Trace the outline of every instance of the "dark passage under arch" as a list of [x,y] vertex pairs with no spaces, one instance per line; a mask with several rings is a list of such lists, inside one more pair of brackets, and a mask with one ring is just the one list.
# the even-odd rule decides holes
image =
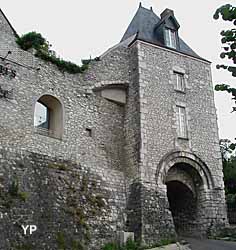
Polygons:
[[171,212],[174,222],[175,227],[177,234],[182,235],[191,235],[193,230],[194,229],[196,225],[197,209],[197,200],[192,191],[188,186],[178,181],[170,181],[166,183],[167,187],[167,194]]

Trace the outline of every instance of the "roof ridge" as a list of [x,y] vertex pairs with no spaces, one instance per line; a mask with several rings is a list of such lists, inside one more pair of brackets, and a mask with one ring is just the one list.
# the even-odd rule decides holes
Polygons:
[[143,6],[138,7],[141,8],[142,8],[149,11],[153,11],[152,10]]
[[[149,11],[153,12],[153,9],[151,5],[150,8],[147,8],[142,5],[142,1],[141,3],[140,1],[138,9],[141,8],[142,8]],[[155,14],[155,13],[154,12],[154,14]]]

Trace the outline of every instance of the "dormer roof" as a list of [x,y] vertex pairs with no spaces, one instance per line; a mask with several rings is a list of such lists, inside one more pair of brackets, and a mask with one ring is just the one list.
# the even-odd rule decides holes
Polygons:
[[181,27],[180,26],[177,20],[174,15],[174,11],[167,8],[168,9],[166,9],[162,12],[160,16],[161,16],[161,18],[159,22],[159,24],[158,22],[155,28],[157,28],[163,24],[163,23],[167,25],[169,24],[167,23],[171,23],[173,28],[176,30],[177,30]]
[[[152,8],[150,9],[145,8],[140,4],[138,9],[122,38],[121,41],[122,42],[128,38],[136,34],[136,40],[140,40],[156,45],[168,48],[165,44],[159,32],[156,32],[160,27],[166,24],[167,20],[171,21],[175,27],[176,30],[178,30],[180,26],[174,15],[173,11],[169,9],[163,11],[160,18],[153,12]],[[169,48],[169,49],[175,50],[184,54],[207,61],[194,52],[179,36],[179,45],[177,49]]]

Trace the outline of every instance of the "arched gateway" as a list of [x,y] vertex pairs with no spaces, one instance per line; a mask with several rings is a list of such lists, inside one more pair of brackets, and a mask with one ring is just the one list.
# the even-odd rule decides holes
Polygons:
[[182,235],[193,235],[206,234],[212,223],[212,219],[209,213],[212,204],[210,202],[212,197],[211,192],[214,188],[214,183],[212,175],[205,163],[197,156],[189,152],[180,151],[176,151],[168,154],[162,159],[158,167],[156,178],[158,187],[166,188],[166,193],[175,229],[176,233]]

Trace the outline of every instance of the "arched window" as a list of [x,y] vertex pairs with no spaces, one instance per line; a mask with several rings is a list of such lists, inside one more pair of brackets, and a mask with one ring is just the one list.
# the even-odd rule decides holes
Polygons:
[[48,95],[42,95],[38,100],[35,105],[34,116],[34,126],[37,132],[43,135],[51,136],[57,138],[61,138],[63,133],[63,117],[62,106],[59,100],[56,98],[52,96]]

